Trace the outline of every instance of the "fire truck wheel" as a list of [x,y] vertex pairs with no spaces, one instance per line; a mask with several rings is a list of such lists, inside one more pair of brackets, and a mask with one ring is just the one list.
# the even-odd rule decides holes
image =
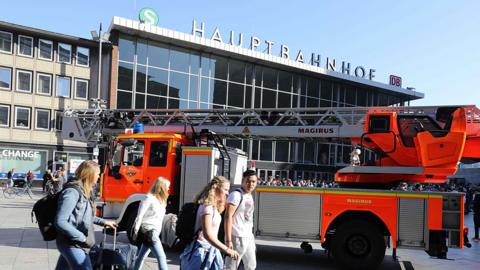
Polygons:
[[375,269],[383,260],[386,248],[384,239],[382,235],[375,225],[367,221],[361,220],[352,220],[341,224],[337,229],[332,239],[331,246],[332,255],[337,262],[341,264],[347,269]]

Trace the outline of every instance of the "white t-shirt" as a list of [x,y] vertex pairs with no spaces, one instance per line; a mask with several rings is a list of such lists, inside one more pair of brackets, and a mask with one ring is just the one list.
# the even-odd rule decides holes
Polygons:
[[[243,200],[241,198],[242,194],[238,191],[233,191],[229,195],[226,203],[238,206],[236,211],[233,217],[232,231],[232,235],[238,237],[249,237],[253,235],[253,222],[254,206],[254,202],[253,198],[251,194],[243,193]],[[241,204],[239,206],[240,200],[242,200]]]
[[151,194],[147,194],[147,196],[141,201],[138,212],[135,222],[135,230],[137,233],[141,226],[145,226],[144,227],[149,230],[153,229],[161,233],[163,219],[165,215],[166,210],[165,206],[161,204],[157,198]]
[[[202,217],[207,214],[211,217],[213,217],[212,222],[212,232],[214,236],[218,235],[218,233],[222,219],[220,214],[216,208],[210,205],[206,206],[202,204],[198,207],[195,225],[195,232],[199,230],[201,228],[202,224]],[[202,241],[207,241],[205,238],[203,234],[203,230],[200,230],[199,234],[198,239]]]

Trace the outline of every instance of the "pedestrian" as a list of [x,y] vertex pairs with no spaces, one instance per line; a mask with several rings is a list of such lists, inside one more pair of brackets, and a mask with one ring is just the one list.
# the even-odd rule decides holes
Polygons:
[[7,176],[7,184],[9,187],[13,187],[14,185],[13,179],[14,171],[15,170],[13,167],[12,169],[8,171]]
[[253,228],[254,201],[252,194],[256,187],[258,179],[254,170],[248,170],[243,173],[242,185],[241,189],[231,192],[228,197],[225,218],[225,235],[226,243],[229,248],[233,249],[239,253],[239,257],[238,260],[234,260],[230,257],[225,258],[225,270],[236,270],[241,260],[245,270],[252,270],[256,269],[256,249]]
[[54,223],[57,230],[56,244],[60,255],[55,269],[58,270],[68,269],[77,270],[83,269],[92,270],[92,263],[85,249],[90,248],[95,244],[95,237],[93,224],[112,228],[116,227],[116,222],[99,218],[94,215],[94,197],[92,192],[100,173],[100,168],[94,161],[88,160],[80,164],[75,173],[76,179],[67,185],[61,192],[58,199],[58,208]]
[[135,264],[134,269],[138,270],[142,268],[144,260],[150,251],[152,251],[157,259],[159,270],[168,270],[166,256],[159,237],[162,229],[162,225],[166,210],[166,206],[169,193],[168,193],[170,182],[166,178],[159,177],[150,190],[145,198],[141,201],[136,219],[134,225],[134,239],[140,236],[140,239],[144,239],[138,252]]
[[464,210],[465,214],[471,213],[470,212],[471,210],[471,206],[473,199],[475,191],[472,187],[470,183],[468,184],[467,184],[465,192],[466,192],[466,196]]
[[26,175],[26,184],[30,187],[32,186],[32,182],[34,178],[34,175],[32,171],[30,170],[29,169]]
[[474,236],[473,240],[478,241],[480,241],[479,233],[480,227],[480,187],[477,187],[475,192],[475,196],[473,202],[473,206],[474,218],[473,216],[474,224],[474,232],[475,236]]
[[47,185],[49,181],[53,181],[53,177],[51,173],[51,170],[49,169],[47,169],[44,174],[43,177],[42,187],[44,192],[48,191],[47,190]]
[[224,176],[215,176],[196,197],[194,201],[199,204],[196,217],[195,228],[196,233],[195,238],[185,249],[180,256],[180,267],[184,270],[222,270],[224,266],[224,262],[221,253],[222,252],[236,260],[239,256],[237,252],[224,244],[218,240],[218,233],[222,218],[221,215],[225,207],[226,197],[229,191],[230,183]]

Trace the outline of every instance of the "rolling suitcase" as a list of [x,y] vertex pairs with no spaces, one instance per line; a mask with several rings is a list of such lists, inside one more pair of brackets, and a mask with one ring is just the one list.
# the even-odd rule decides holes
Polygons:
[[104,237],[102,242],[92,247],[89,253],[92,263],[93,269],[98,270],[102,270],[106,269],[111,270],[128,270],[133,268],[137,251],[137,247],[130,244],[122,243],[117,243],[116,238],[116,228],[113,232],[113,244],[106,243],[107,234],[104,228],[103,233]]

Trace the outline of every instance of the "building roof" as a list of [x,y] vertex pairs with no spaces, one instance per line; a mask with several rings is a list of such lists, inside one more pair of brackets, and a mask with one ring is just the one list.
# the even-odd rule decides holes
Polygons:
[[98,47],[98,42],[93,40],[83,38],[49,31],[22,25],[15,24],[10,22],[0,21],[0,30],[14,32],[18,33],[19,32],[23,34],[32,36],[45,38],[67,43],[89,47]]
[[287,59],[272,55],[228,44],[197,36],[151,25],[120,17],[114,16],[109,31],[117,31],[145,38],[147,38],[188,48],[230,57],[251,62],[292,71],[307,73],[321,77],[327,77],[331,79],[349,83],[378,91],[401,96],[403,100],[412,100],[424,98],[424,94],[413,89],[407,89],[395,86],[345,74],[305,63],[301,63],[291,59]]

